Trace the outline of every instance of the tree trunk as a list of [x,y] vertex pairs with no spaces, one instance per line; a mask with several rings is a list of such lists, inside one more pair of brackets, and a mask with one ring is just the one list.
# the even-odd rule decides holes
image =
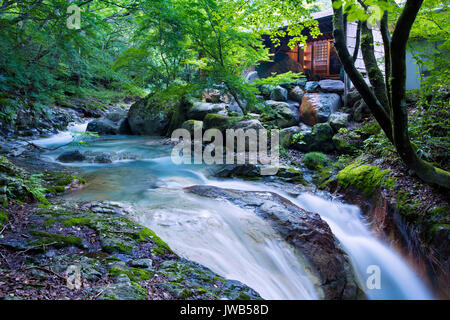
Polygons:
[[[403,162],[416,173],[419,178],[428,183],[450,188],[450,172],[435,167],[431,164],[419,158],[411,143],[408,132],[408,116],[405,97],[406,87],[406,46],[411,28],[424,0],[408,0],[398,20],[391,40],[388,28],[388,17],[386,11],[381,22],[381,30],[385,53],[385,78],[381,73],[374,54],[374,44],[372,32],[363,21],[361,27],[361,47],[364,61],[370,82],[374,89],[373,93],[354,65],[354,61],[346,46],[342,7],[333,8],[334,12],[333,21],[335,44],[338,55],[347,74],[385,133],[388,138],[393,144]],[[332,0],[335,5],[339,0]]]

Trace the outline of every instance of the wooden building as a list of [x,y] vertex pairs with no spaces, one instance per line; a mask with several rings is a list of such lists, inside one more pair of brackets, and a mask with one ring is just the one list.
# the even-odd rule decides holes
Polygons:
[[[318,21],[320,30],[322,34],[314,39],[306,29],[303,34],[308,37],[307,42],[305,47],[297,46],[291,49],[288,45],[289,41],[289,37],[280,39],[280,45],[275,47],[267,36],[265,40],[265,45],[270,48],[271,53],[274,54],[273,62],[263,63],[256,67],[260,77],[265,77],[270,76],[273,72],[278,73],[283,73],[288,71],[301,72],[306,75],[309,79],[339,79],[346,81],[346,77],[334,47],[333,28],[332,20],[333,10],[328,10],[312,14],[313,18]],[[353,22],[346,22],[347,45],[350,53],[353,54],[356,41],[357,24]],[[377,29],[373,30],[375,41],[378,43],[375,48],[375,54],[382,64],[384,55],[381,34]],[[356,63],[355,64],[358,70],[365,76],[365,69],[360,49]]]

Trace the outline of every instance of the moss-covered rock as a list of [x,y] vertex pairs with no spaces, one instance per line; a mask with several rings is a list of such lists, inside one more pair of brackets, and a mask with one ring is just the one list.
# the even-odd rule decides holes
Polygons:
[[308,169],[312,170],[316,170],[327,166],[330,164],[330,159],[329,161],[328,156],[322,153],[318,152],[310,152],[305,155],[303,159],[303,163]]
[[341,170],[336,176],[339,186],[346,188],[349,187],[353,187],[361,191],[368,196],[371,196],[376,189],[384,185],[392,187],[395,183],[393,179],[389,177],[389,170],[382,170],[375,166],[368,165],[364,165],[357,163],[353,163]]

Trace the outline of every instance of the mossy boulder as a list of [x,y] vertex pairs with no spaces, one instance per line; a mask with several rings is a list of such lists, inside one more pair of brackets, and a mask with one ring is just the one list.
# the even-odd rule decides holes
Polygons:
[[378,167],[369,165],[365,165],[357,163],[353,163],[343,169],[337,174],[336,178],[339,186],[345,188],[352,187],[357,189],[365,194],[365,195],[370,196],[374,193],[374,191],[382,186],[392,187],[395,183],[393,179],[389,177],[390,170],[382,170]]
[[310,152],[305,155],[303,159],[303,163],[308,169],[313,170],[317,170],[324,167],[328,166],[330,163],[328,156],[322,153],[318,152]]

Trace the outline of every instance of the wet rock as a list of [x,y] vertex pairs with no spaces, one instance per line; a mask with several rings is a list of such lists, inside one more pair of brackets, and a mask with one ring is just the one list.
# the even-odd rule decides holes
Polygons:
[[193,106],[188,112],[188,117],[189,119],[198,120],[204,120],[205,116],[208,114],[219,114],[224,116],[228,114],[226,109],[227,105],[223,103],[213,103],[199,102],[195,102]]
[[85,156],[78,150],[73,150],[75,151],[67,151],[58,156],[57,160],[64,163],[79,162],[81,162],[85,160]]
[[276,101],[287,101],[288,95],[288,91],[284,88],[280,86],[276,86],[271,92],[270,95],[270,99]]
[[329,119],[329,123],[331,126],[335,131],[336,133],[339,129],[343,128],[346,128],[348,125],[348,120],[350,115],[346,113],[338,112],[332,113]]
[[300,117],[303,122],[309,125],[313,125],[317,123],[322,123],[328,121],[331,114],[335,112],[341,105],[341,99],[339,95],[335,93],[315,93],[311,94],[306,94],[303,98],[302,103],[300,109]]
[[344,84],[342,81],[338,80],[334,80],[326,79],[327,80],[323,80],[319,81],[319,84],[321,91],[325,92],[329,92],[340,93],[344,92]]
[[269,192],[257,192],[226,189],[211,186],[201,185],[184,189],[191,193],[206,197],[228,201],[244,209],[250,210],[271,223],[274,228],[291,244],[302,254],[312,267],[312,271],[319,279],[324,298],[329,299],[355,299],[362,298],[363,294],[356,280],[350,263],[347,256],[342,250],[326,222],[322,220],[318,214],[309,212],[297,206],[288,200],[275,193]]

